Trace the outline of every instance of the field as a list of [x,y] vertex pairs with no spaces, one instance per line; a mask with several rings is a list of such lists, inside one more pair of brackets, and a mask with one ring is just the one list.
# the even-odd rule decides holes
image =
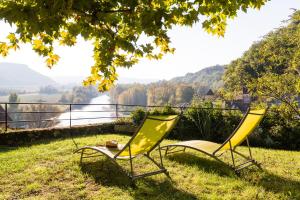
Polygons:
[[[296,152],[253,148],[253,154],[262,165],[263,171],[254,168],[245,170],[238,176],[227,167],[201,154],[190,150],[185,153],[174,154],[164,158],[164,163],[170,174],[171,179],[162,174],[138,180],[135,188],[125,174],[119,170],[117,166],[102,157],[84,160],[83,164],[79,166],[79,155],[72,153],[75,148],[70,139],[47,141],[27,147],[12,148],[6,147],[0,147],[0,199],[119,199],[215,199],[300,199],[300,152]],[[74,139],[81,145],[103,143],[107,140],[116,139],[120,142],[128,142],[129,136],[110,134],[76,138]],[[137,158],[134,166],[137,171],[149,170],[153,167],[150,163],[142,158]],[[126,169],[130,168],[128,162],[122,161],[121,163]],[[167,139],[163,144],[175,142]],[[241,151],[247,151],[242,146]],[[157,159],[157,152],[153,152]],[[229,161],[229,156],[225,160]]]
[[[34,93],[31,93],[27,94],[22,94],[18,95],[20,102],[30,103],[33,102],[31,103],[41,102],[39,101],[45,102],[54,103],[59,101],[61,97],[62,94],[61,93],[53,94],[44,94]],[[9,96],[0,96],[0,102],[8,102],[8,100]]]

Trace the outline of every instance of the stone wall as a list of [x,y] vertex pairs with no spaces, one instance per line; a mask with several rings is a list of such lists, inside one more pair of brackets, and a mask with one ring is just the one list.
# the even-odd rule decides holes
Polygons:
[[74,126],[71,128],[45,128],[41,129],[11,130],[5,133],[0,133],[0,145],[16,146],[21,145],[28,145],[39,142],[45,140],[57,139],[62,138],[70,138],[71,136],[75,137],[88,135],[103,134],[119,133],[120,134],[127,134],[131,135],[137,128],[130,123],[105,123],[103,124],[97,124],[81,126]]

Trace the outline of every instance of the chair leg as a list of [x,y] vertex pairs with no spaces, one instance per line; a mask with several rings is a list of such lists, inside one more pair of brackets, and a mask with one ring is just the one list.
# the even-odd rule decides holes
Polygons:
[[235,162],[234,158],[233,151],[231,143],[231,142],[229,139],[230,151],[233,165],[234,170],[235,168]]
[[82,149],[81,153],[80,162],[80,166],[82,163],[84,151],[84,149]]
[[233,152],[242,157],[246,160],[252,163],[252,164],[256,166],[261,170],[262,170],[261,164],[259,163],[251,157],[249,157],[241,153],[236,151],[235,149]]
[[[247,136],[246,141],[248,148],[249,156],[247,156],[239,152],[237,152],[234,148],[233,152],[242,157],[246,160],[248,161],[242,164],[241,165],[241,166],[247,163],[247,162],[251,162],[252,164],[256,166],[261,170],[262,170],[262,168],[260,164],[261,163],[259,163],[255,160],[253,159],[251,149],[249,143],[248,137]],[[240,169],[242,169],[248,166],[245,166]]]
[[[135,175],[133,174],[132,173],[131,178],[134,182],[137,179],[158,174],[163,173],[169,178],[171,179],[171,178],[168,172],[164,166],[163,165],[162,156],[160,148],[159,149],[159,153],[160,161],[158,162],[153,159],[150,155],[150,153],[149,151],[146,155],[145,153],[144,156],[154,163],[159,169],[154,171],[144,173]],[[133,172],[133,169],[132,170]]]
[[[241,153],[236,151],[235,148],[232,148],[231,141],[229,141],[230,149],[231,156],[234,170],[237,174],[241,169],[243,169],[252,165],[256,165],[258,168],[262,170],[262,169],[259,163],[252,158],[252,155],[251,150],[249,144],[248,138],[246,139],[247,143],[249,152],[249,157]],[[234,153],[242,157],[246,160],[244,163],[237,165],[236,166],[234,155]],[[248,164],[251,163],[250,165]]]
[[130,171],[131,169],[129,177],[133,180],[134,175],[133,164],[132,159],[134,158],[132,158],[130,145],[128,146],[129,150],[129,155],[130,167]]
[[161,166],[163,167],[163,163],[161,151],[160,144],[158,147],[160,159]]
[[161,164],[161,168],[165,170],[164,173],[170,180],[171,178],[168,171],[166,170],[163,164],[162,153],[161,155],[161,150],[160,146],[158,146],[160,159]]
[[160,155],[160,163],[159,163],[152,158],[151,159],[150,155],[146,155],[146,157],[150,160],[159,168],[160,168],[160,171],[161,169],[163,173],[170,178],[170,177],[169,173],[163,165],[161,153]]
[[174,150],[177,149],[177,146],[174,147],[167,147],[161,148],[164,150],[165,148],[165,156],[167,156],[169,154],[181,152],[185,152],[186,148],[187,147],[183,147],[183,148],[179,150]]
[[133,163],[131,157],[129,161],[130,161],[130,171],[129,176],[132,180],[134,176]]
[[250,158],[253,159],[252,156],[251,148],[250,147],[248,137],[246,137],[246,140],[248,148]]
[[166,157],[169,149],[169,148],[170,147],[166,147],[165,154]]

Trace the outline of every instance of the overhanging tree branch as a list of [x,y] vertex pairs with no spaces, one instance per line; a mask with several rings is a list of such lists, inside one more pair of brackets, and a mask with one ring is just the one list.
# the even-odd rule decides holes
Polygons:
[[[91,71],[91,75],[84,81],[84,85],[97,84],[99,91],[104,91],[109,89],[114,83],[117,78],[116,67],[131,67],[144,57],[157,59],[161,59],[164,54],[173,53],[174,49],[170,47],[171,41],[167,34],[170,29],[174,26],[191,26],[197,22],[201,16],[206,20],[202,23],[202,27],[208,32],[216,35],[223,36],[225,31],[226,19],[235,17],[238,10],[242,9],[245,13],[248,8],[259,8],[265,4],[268,0],[250,0],[246,1],[236,0],[232,0],[228,3],[216,1],[141,1],[134,0],[130,1],[117,0],[113,1],[65,1],[55,0],[55,2],[42,0],[24,0],[20,1],[0,1],[0,19],[9,22],[17,27],[15,34],[20,36],[14,45],[15,48],[19,41],[32,44],[36,52],[40,54],[45,46],[58,41],[64,45],[73,46],[76,42],[76,38],[81,35],[85,40],[94,41],[94,64]],[[47,64],[53,65],[58,62],[58,55],[53,56],[53,51],[49,51],[47,55],[41,54],[47,58]],[[146,42],[137,46],[131,45],[143,34],[151,40],[151,42]],[[50,39],[44,40],[40,38],[37,42],[34,36],[42,33],[46,33]],[[127,55],[132,54],[132,60],[125,59],[127,56],[119,56],[119,51]],[[7,56],[7,47],[2,44],[2,55]],[[201,7],[201,9],[195,9],[195,7]],[[104,29],[103,25],[109,27]],[[31,6],[34,1],[35,5]]]

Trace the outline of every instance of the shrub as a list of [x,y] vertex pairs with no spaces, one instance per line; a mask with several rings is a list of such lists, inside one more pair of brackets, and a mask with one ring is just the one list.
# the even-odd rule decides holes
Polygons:
[[142,122],[145,117],[147,112],[143,109],[142,108],[138,108],[132,112],[131,113],[130,115],[132,119],[132,122],[135,124],[133,125],[138,125]]
[[132,121],[131,117],[120,117],[122,118],[118,118],[114,121],[119,124],[125,124],[133,122]]
[[[271,144],[271,147],[276,148],[280,148],[293,150],[300,149],[300,120],[298,119],[294,119],[285,115],[287,114],[283,112],[281,112],[280,107],[275,106],[277,107],[272,107],[268,112],[265,118],[261,124],[262,130],[262,136],[264,139],[266,144],[266,140],[269,140],[268,144]],[[269,141],[271,140],[272,142]]]
[[153,115],[169,115],[178,114],[178,112],[177,112],[169,106],[165,106],[165,107],[159,109],[157,108],[151,109],[153,110],[146,111],[146,110],[142,108],[138,108],[136,109],[132,112],[131,113],[132,122],[136,125],[139,125],[142,121],[145,118],[146,114]]
[[[186,109],[183,114],[180,121],[170,134],[169,138],[182,140],[201,139],[207,140],[220,143],[224,142],[237,126],[242,118],[242,113],[239,111],[231,110],[231,111],[219,109],[208,102],[195,104],[190,108]],[[277,148],[293,150],[300,150],[300,123],[299,119],[292,119],[286,113],[282,111],[280,107],[276,106],[269,109],[265,117],[258,128],[249,136],[249,139],[251,146],[257,146],[271,148]],[[176,114],[177,112],[169,106],[167,106],[161,109],[153,109],[148,112],[153,115],[157,115]],[[139,125],[147,112],[142,109],[138,109],[133,112],[131,116],[134,123]]]
[[198,135],[195,135],[196,139],[202,139],[220,142],[224,141],[237,125],[241,118],[241,113],[234,111],[223,111],[219,109],[214,109],[211,104],[210,107],[203,107],[208,104],[202,105],[197,105],[188,109],[184,112],[184,116],[189,123],[194,125],[194,127],[197,131]]
[[[181,140],[196,139],[202,139],[220,142],[224,141],[237,125],[241,118],[241,112],[224,112],[219,109],[213,109],[213,105],[208,103],[203,103],[195,106],[184,111],[180,121],[169,136],[169,138],[177,139]],[[155,115],[166,115],[179,114],[179,112],[172,108],[172,107],[168,105],[162,108],[157,108],[147,111],[143,109],[139,108],[133,111],[131,115],[132,120],[135,125],[139,125],[142,121],[146,114]]]
[[[170,105],[166,105],[168,106],[163,107],[159,113],[159,114],[164,115],[171,115],[178,114],[178,112],[176,112]],[[150,114],[152,114],[151,111]]]

